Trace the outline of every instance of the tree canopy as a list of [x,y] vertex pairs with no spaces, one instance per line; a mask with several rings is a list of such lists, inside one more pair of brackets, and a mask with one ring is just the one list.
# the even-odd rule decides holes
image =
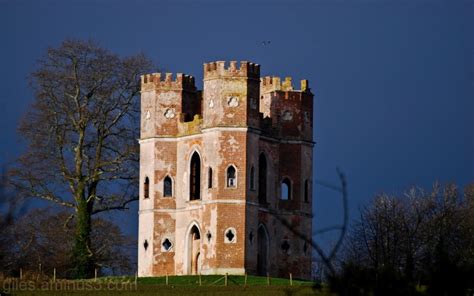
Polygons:
[[45,55],[39,60],[35,71],[31,73],[30,82],[35,94],[35,101],[21,122],[19,130],[27,144],[27,148],[12,171],[13,182],[19,192],[26,196],[40,198],[69,208],[73,208],[77,217],[74,254],[78,277],[90,277],[94,269],[94,251],[91,247],[90,237],[91,231],[91,215],[105,211],[116,209],[125,209],[129,203],[137,199],[138,160],[139,108],[140,75],[152,71],[152,62],[142,54],[126,57],[122,57],[98,46],[92,41],[66,40],[59,47],[48,49]]

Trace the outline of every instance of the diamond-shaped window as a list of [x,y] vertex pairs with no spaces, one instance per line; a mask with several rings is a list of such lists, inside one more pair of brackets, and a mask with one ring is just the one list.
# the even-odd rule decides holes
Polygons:
[[167,251],[169,251],[171,249],[172,245],[172,244],[169,239],[165,239],[162,244],[163,248]]

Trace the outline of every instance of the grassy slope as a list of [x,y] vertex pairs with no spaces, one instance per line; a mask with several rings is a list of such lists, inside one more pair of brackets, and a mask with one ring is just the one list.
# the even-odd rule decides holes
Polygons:
[[[168,283],[169,285],[180,286],[194,286],[199,285],[199,276],[170,276]],[[201,276],[201,284],[204,286],[222,286],[225,282],[224,276],[220,275],[209,275],[205,276]],[[149,278],[139,278],[138,283],[141,284],[152,284],[165,285],[166,277],[151,277]],[[252,286],[267,285],[267,277],[249,276],[247,278],[247,285]],[[245,282],[245,276],[228,276],[228,285],[238,285],[243,286]],[[290,285],[289,279],[277,278],[270,278],[270,285]],[[293,285],[298,286],[304,285],[311,286],[315,283],[309,281],[293,280]]]

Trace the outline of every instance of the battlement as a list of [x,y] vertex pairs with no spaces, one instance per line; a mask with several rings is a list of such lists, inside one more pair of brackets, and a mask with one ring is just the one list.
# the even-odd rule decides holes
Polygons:
[[261,65],[245,61],[240,61],[240,67],[237,67],[237,61],[230,61],[227,66],[225,61],[217,61],[204,64],[204,79],[210,79],[222,77],[246,77],[258,79],[260,78],[260,66]]
[[296,91],[303,92],[310,91],[309,84],[308,80],[300,80],[301,86],[300,90],[295,90],[293,86],[291,77],[285,77],[285,81],[281,81],[280,77],[267,76],[260,79],[260,85],[261,93],[266,93],[274,91]]
[[152,74],[141,75],[141,84],[142,90],[159,89],[179,90],[183,90],[196,91],[194,76],[186,75],[178,72],[173,80],[173,73],[166,73],[163,76],[162,73],[154,73]]

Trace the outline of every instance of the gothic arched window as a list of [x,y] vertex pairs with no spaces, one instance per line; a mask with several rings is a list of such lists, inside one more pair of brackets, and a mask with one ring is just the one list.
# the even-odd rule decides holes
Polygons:
[[236,168],[232,165],[228,167],[227,172],[227,187],[233,188],[237,187]]
[[163,196],[166,197],[171,197],[172,195],[172,179],[168,176],[167,175],[164,179],[163,186]]
[[284,200],[290,200],[291,198],[291,183],[289,179],[288,178],[284,178],[281,184],[281,199]]
[[149,198],[149,184],[150,186],[149,178],[147,177],[145,177],[144,186],[144,198],[147,199]]
[[200,185],[201,165],[201,161],[198,153],[196,152],[195,151],[191,158],[190,169],[190,200],[198,200],[201,198],[200,193]]

